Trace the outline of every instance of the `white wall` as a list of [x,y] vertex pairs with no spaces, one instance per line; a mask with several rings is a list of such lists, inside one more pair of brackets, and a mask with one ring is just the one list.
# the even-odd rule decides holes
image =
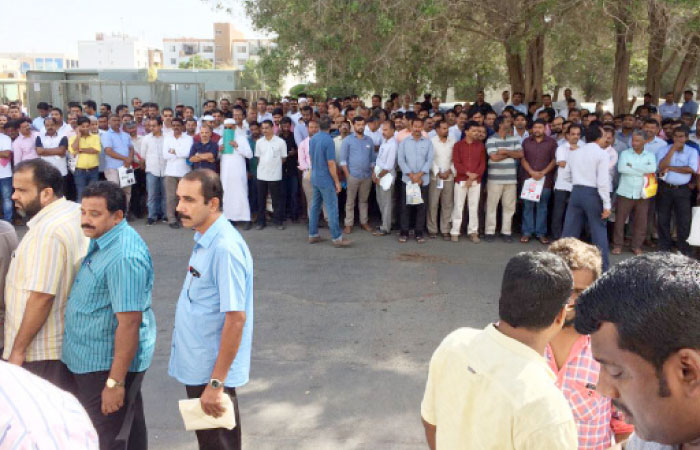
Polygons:
[[81,68],[90,69],[110,69],[133,68],[135,69],[148,67],[148,50],[145,44],[134,40],[123,40],[118,38],[101,41],[81,41],[78,43],[79,55],[79,64]]

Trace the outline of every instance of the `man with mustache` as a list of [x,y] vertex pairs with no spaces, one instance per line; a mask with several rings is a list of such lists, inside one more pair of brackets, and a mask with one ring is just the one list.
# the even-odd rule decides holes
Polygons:
[[688,257],[670,253],[653,253],[632,258],[619,263],[582,294],[576,305],[575,329],[578,333],[591,335],[592,355],[602,365],[596,391],[609,398],[635,426],[635,434],[628,445],[627,450],[700,450],[700,318],[700,263]]
[[571,270],[573,279],[573,290],[569,299],[566,320],[562,329],[551,341],[545,351],[545,356],[550,367],[557,377],[557,385],[563,392],[571,407],[577,427],[580,450],[606,450],[612,445],[612,437],[617,442],[621,442],[633,431],[633,427],[625,423],[619,413],[613,407],[611,400],[599,394],[596,389],[600,371],[600,364],[594,360],[591,353],[590,336],[577,333],[573,326],[575,317],[574,306],[579,295],[599,277],[602,271],[602,260],[600,250],[575,238],[563,238],[554,242],[548,250],[563,259]]
[[141,394],[141,386],[145,372],[149,367],[153,356],[156,337],[155,317],[151,308],[151,294],[154,276],[153,267],[148,247],[135,230],[125,220],[127,206],[125,193],[118,185],[106,180],[89,185],[83,192],[81,207],[82,214],[80,223],[84,233],[90,240],[88,251],[75,278],[65,312],[64,344],[61,359],[73,375],[75,387],[72,391],[86,410],[98,433],[101,449],[127,448],[131,450],[147,450],[147,433]]
[[80,231],[80,209],[75,203],[67,201],[63,196],[64,180],[57,168],[41,158],[20,162],[16,167],[13,182],[14,192],[12,196],[18,213],[27,219],[28,230],[21,241],[10,263],[6,280],[5,300],[6,306],[4,359],[52,382],[63,389],[71,389],[71,376],[61,359],[64,324],[64,314],[70,289],[81,260],[87,251],[88,241]]

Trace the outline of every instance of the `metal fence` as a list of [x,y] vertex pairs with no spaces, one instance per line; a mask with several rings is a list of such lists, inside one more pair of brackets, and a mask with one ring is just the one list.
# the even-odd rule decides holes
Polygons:
[[7,103],[12,101],[21,100],[24,106],[27,104],[26,82],[19,80],[0,80],[0,103]]
[[206,98],[218,101],[224,98],[228,99],[233,103],[238,98],[245,98],[250,103],[257,101],[257,99],[262,97],[268,100],[270,99],[269,95],[269,91],[263,90],[233,90],[229,91],[206,91]]
[[83,102],[87,100],[94,100],[97,104],[106,103],[111,104],[113,109],[120,104],[131,105],[131,98],[138,97],[144,102],[156,102],[160,107],[173,106],[180,104],[191,105],[199,114],[204,98],[204,83],[167,83],[163,82],[91,80],[33,80],[26,83],[26,103],[31,114],[36,115],[36,104],[43,101],[66,110],[69,102]]

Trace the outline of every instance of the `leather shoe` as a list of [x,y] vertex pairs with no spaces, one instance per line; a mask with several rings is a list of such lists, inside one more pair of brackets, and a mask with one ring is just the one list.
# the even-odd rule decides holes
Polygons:
[[367,224],[362,224],[361,227],[364,230],[371,233],[373,232],[372,228]]
[[345,234],[349,234],[352,233],[352,227],[350,226],[345,226],[343,230],[344,235]]

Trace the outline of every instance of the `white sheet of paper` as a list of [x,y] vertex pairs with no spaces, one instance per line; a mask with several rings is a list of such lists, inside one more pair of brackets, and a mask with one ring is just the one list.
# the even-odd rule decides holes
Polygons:
[[234,429],[236,425],[232,402],[230,397],[224,394],[222,397],[222,404],[225,409],[224,414],[217,419],[204,413],[201,407],[200,398],[187,399],[179,401],[179,408],[186,430],[190,431],[220,428],[224,428],[229,430]]
[[443,189],[444,184],[444,180],[443,179],[438,177],[436,181],[436,188],[439,189]]
[[380,186],[384,191],[388,191],[391,187],[394,180],[394,176],[390,173],[386,173],[380,180]]

